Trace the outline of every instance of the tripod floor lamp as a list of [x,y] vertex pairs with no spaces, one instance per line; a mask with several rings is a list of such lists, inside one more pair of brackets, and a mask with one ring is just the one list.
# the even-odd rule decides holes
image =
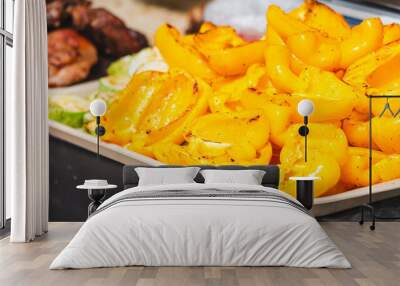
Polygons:
[[362,225],[364,222],[364,211],[367,210],[370,212],[372,222],[370,226],[370,230],[375,230],[375,224],[376,218],[381,219],[400,219],[400,217],[393,217],[389,218],[376,216],[375,209],[373,205],[372,206],[373,200],[372,194],[373,192],[372,169],[373,159],[373,129],[372,131],[373,126],[372,122],[373,116],[372,108],[374,99],[386,99],[386,103],[384,107],[379,116],[381,117],[388,112],[394,118],[400,116],[400,110],[396,112],[393,111],[390,106],[389,99],[396,98],[400,99],[400,95],[369,95],[369,156],[369,195],[368,202],[361,206],[361,217],[359,223]]

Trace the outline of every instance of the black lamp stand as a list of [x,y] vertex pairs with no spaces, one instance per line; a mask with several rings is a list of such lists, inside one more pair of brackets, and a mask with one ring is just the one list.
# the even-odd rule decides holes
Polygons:
[[96,126],[97,124],[95,131],[97,138],[97,159],[101,158],[100,157],[99,147],[100,143],[100,137],[104,135],[105,135],[106,131],[105,127],[101,125],[101,118],[100,116],[96,116]]
[[305,148],[304,152],[305,158],[305,162],[307,162],[307,136],[309,133],[309,129],[307,125],[308,125],[308,116],[304,116],[304,125],[300,127],[298,131],[299,133],[299,135],[303,136],[305,140]]

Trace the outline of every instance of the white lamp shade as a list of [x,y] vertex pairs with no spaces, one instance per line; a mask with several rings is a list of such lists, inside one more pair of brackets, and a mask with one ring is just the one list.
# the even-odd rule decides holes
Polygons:
[[297,107],[298,111],[299,114],[303,116],[308,116],[312,114],[314,110],[314,105],[312,101],[308,99],[304,99],[299,102]]
[[106,104],[103,100],[99,99],[96,99],[92,101],[90,105],[90,111],[93,116],[103,116],[105,113],[107,108]]

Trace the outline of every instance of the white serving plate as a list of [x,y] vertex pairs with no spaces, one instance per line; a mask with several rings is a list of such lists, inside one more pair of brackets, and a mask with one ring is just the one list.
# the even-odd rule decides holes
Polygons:
[[[334,213],[359,206],[368,201],[369,194],[368,187],[364,187],[351,190],[343,193],[315,199],[312,212],[314,216],[320,216]],[[97,148],[95,137],[85,132],[81,129],[75,129],[51,120],[49,122],[49,133],[53,136],[78,146],[92,152],[96,152]],[[155,166],[165,164],[161,162],[135,152],[126,149],[115,144],[100,142],[100,151],[101,155],[124,164],[135,164]],[[373,201],[377,201],[398,196],[400,195],[400,178],[392,181],[374,185],[373,188]],[[58,94],[71,94],[83,96],[87,96],[96,90],[98,86],[98,81],[93,81],[64,88],[55,88],[49,89],[49,97]]]

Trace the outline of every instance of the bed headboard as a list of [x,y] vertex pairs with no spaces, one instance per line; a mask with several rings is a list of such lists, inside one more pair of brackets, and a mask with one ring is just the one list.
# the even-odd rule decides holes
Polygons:
[[[262,185],[278,189],[279,183],[279,167],[275,165],[266,165],[244,166],[231,165],[225,166],[214,166],[202,165],[200,166],[195,166],[204,169],[210,169],[233,170],[247,170],[251,169],[262,170],[266,172],[264,176],[262,181]],[[136,167],[149,167],[151,166],[133,165],[127,165],[123,167],[123,184],[125,189],[137,186],[139,179],[137,174],[135,170]],[[196,176],[195,181],[199,183],[203,183],[205,181],[200,173]],[[182,167],[187,167],[185,166],[162,165],[154,167],[155,168]]]

